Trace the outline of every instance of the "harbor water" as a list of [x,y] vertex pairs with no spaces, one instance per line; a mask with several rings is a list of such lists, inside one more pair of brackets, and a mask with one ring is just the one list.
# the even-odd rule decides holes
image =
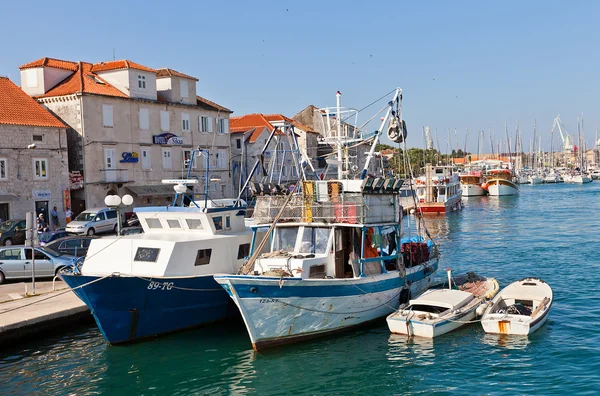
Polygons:
[[555,299],[548,322],[530,337],[486,335],[478,323],[432,340],[390,335],[384,320],[374,325],[333,336],[275,349],[259,354],[254,352],[242,322],[238,320],[175,334],[127,346],[108,346],[94,325],[70,329],[26,344],[0,350],[0,395],[63,394],[91,395],[96,394],[158,395],[219,394],[361,394],[376,395],[445,393],[466,394],[597,394],[600,384],[600,294],[597,289],[600,264],[600,182],[584,185],[551,185],[521,186],[520,197],[463,197],[464,209],[460,212],[427,219],[428,228],[440,245],[442,256],[438,276],[445,276],[444,268],[451,267],[454,272],[473,271],[496,278],[502,287],[527,276],[540,277],[552,286]]

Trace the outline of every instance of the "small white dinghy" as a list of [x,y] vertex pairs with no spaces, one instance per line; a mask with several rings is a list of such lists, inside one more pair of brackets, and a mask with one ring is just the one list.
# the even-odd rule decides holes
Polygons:
[[485,309],[487,302],[498,293],[499,287],[497,281],[492,278],[486,278],[470,273],[458,277],[451,283],[451,274],[448,270],[449,281],[442,285],[454,284],[458,289],[445,288],[441,289],[434,289],[427,291],[417,298],[408,302],[397,311],[387,317],[388,327],[392,333],[431,338],[450,332],[470,322],[481,315]]
[[546,322],[553,299],[553,292],[549,285],[539,278],[526,278],[511,284],[502,290],[492,301],[484,313],[481,322],[484,329],[487,333],[521,335],[531,334]]

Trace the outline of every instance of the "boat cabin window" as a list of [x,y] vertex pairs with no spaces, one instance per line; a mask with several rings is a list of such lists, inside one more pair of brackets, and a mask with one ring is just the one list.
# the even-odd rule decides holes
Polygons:
[[225,219],[225,228],[226,230],[230,230],[231,228],[231,218],[230,216],[226,216]]
[[149,228],[153,229],[157,229],[162,228],[162,226],[160,220],[157,218],[147,218],[146,221]]
[[314,265],[310,266],[309,273],[309,278],[312,279],[324,279],[326,275],[326,268],[325,264],[321,264],[317,265]]
[[201,230],[204,228],[200,219],[186,219],[186,222],[190,230]]
[[223,220],[222,216],[216,216],[212,218],[215,228],[215,230],[220,231],[218,230],[223,230]]
[[438,187],[438,194],[441,195],[445,195],[446,193],[446,188],[444,187]]
[[244,258],[249,256],[250,252],[250,243],[245,243],[247,244],[243,244],[239,245],[237,259],[244,259]]
[[327,252],[329,237],[331,229],[327,228],[305,227],[302,237],[299,253],[325,254]]
[[418,305],[412,305],[412,310],[414,311],[427,312],[435,314],[439,314],[443,312],[449,310],[447,309],[449,308],[430,305],[420,305],[416,304]]
[[167,219],[167,221],[169,228],[181,228],[181,226],[178,220],[176,219]]
[[278,227],[275,231],[273,242],[273,246],[272,251],[276,251],[283,250],[289,252],[293,252],[295,247],[298,233],[299,227]]
[[205,265],[206,265],[210,263],[210,259],[212,251],[212,249],[200,249],[202,250],[198,250],[194,266]]
[[154,248],[138,247],[134,259],[134,261],[152,262],[156,262],[159,254],[160,250],[159,248]]

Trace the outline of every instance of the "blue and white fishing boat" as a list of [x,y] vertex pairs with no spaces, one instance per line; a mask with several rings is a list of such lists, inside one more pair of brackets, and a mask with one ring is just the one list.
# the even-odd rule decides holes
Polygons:
[[[400,204],[400,189],[404,180],[390,177],[367,175],[380,132],[371,137],[371,147],[362,170],[353,165],[347,153],[349,146],[364,143],[359,130],[342,122],[350,110],[341,108],[339,92],[336,112],[326,108],[318,111],[327,121],[323,142],[332,146],[336,159],[328,159],[328,163],[337,165],[337,178],[330,180],[303,180],[297,184],[293,194],[286,195],[268,194],[259,185],[252,188],[257,194],[252,226],[255,233],[269,227],[265,238],[254,238],[250,258],[238,275],[215,275],[215,279],[229,294],[240,310],[255,350],[298,341],[343,330],[382,318],[396,310],[401,302],[426,290],[438,265],[438,248],[422,239],[402,240],[402,208]],[[383,131],[389,121],[388,136],[401,142],[407,135],[401,116],[401,90],[397,88],[393,100],[381,111],[386,111],[379,130]],[[353,171],[358,171],[357,178],[350,177]]]
[[[175,198],[173,206],[134,208],[144,230],[142,234],[101,238],[92,241],[83,264],[70,273],[62,273],[61,277],[90,309],[105,339],[112,344],[118,344],[220,320],[240,313],[221,287],[214,281],[213,273],[234,273],[239,269],[248,253],[253,234],[245,225],[245,208],[232,199],[209,201],[206,190],[203,202],[195,202],[192,196],[187,194],[187,185],[199,180],[189,179],[162,181],[174,184]],[[203,150],[194,150],[191,158],[196,158]]]

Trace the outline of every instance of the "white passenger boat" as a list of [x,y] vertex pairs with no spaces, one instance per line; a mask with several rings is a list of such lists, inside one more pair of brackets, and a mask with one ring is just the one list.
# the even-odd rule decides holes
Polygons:
[[[438,265],[438,251],[431,241],[422,239],[402,240],[402,211],[399,192],[403,181],[398,179],[367,176],[367,170],[379,137],[377,133],[359,179],[346,178],[353,170],[345,146],[362,141],[359,130],[341,125],[341,120],[352,118],[340,106],[338,93],[337,109],[320,109],[317,114],[325,119],[325,142],[331,145],[337,154],[338,174],[334,180],[300,181],[292,195],[258,195],[253,216],[255,232],[269,226],[268,238],[256,239],[251,248],[251,258],[237,275],[215,275],[215,279],[229,294],[239,308],[255,350],[298,341],[343,330],[382,318],[396,310],[402,300],[407,301],[409,291],[416,295],[427,288]],[[399,132],[406,138],[400,103],[402,92],[398,88],[378,131],[382,131],[392,116],[387,132]],[[267,246],[268,253],[261,253],[262,246]]]
[[431,338],[447,333],[467,324],[481,316],[486,307],[487,302],[497,294],[499,287],[495,279],[481,277],[473,273],[469,273],[448,282],[443,286],[451,285],[440,289],[432,289],[424,293],[419,297],[400,307],[398,311],[387,317],[388,327],[392,333]]
[[488,178],[486,182],[482,187],[488,192],[490,196],[505,196],[516,195],[519,193],[519,189],[517,185],[512,181],[512,174],[510,170],[506,169],[493,169],[488,172]]
[[482,317],[481,323],[484,329],[488,333],[523,335],[531,334],[544,324],[547,319],[553,300],[553,292],[548,284],[538,278],[526,278],[511,284],[502,290],[491,302]]
[[458,210],[462,208],[462,193],[460,179],[457,172],[455,172],[453,167],[449,166],[435,166],[431,164],[426,164],[425,169],[425,175],[416,179],[416,194],[419,201],[419,209],[421,213],[432,213],[443,214],[453,211]]
[[482,188],[482,184],[485,182],[483,174],[480,170],[476,171],[472,170],[465,173],[459,174],[461,188],[463,197],[478,196],[482,196],[487,195],[487,191]]

